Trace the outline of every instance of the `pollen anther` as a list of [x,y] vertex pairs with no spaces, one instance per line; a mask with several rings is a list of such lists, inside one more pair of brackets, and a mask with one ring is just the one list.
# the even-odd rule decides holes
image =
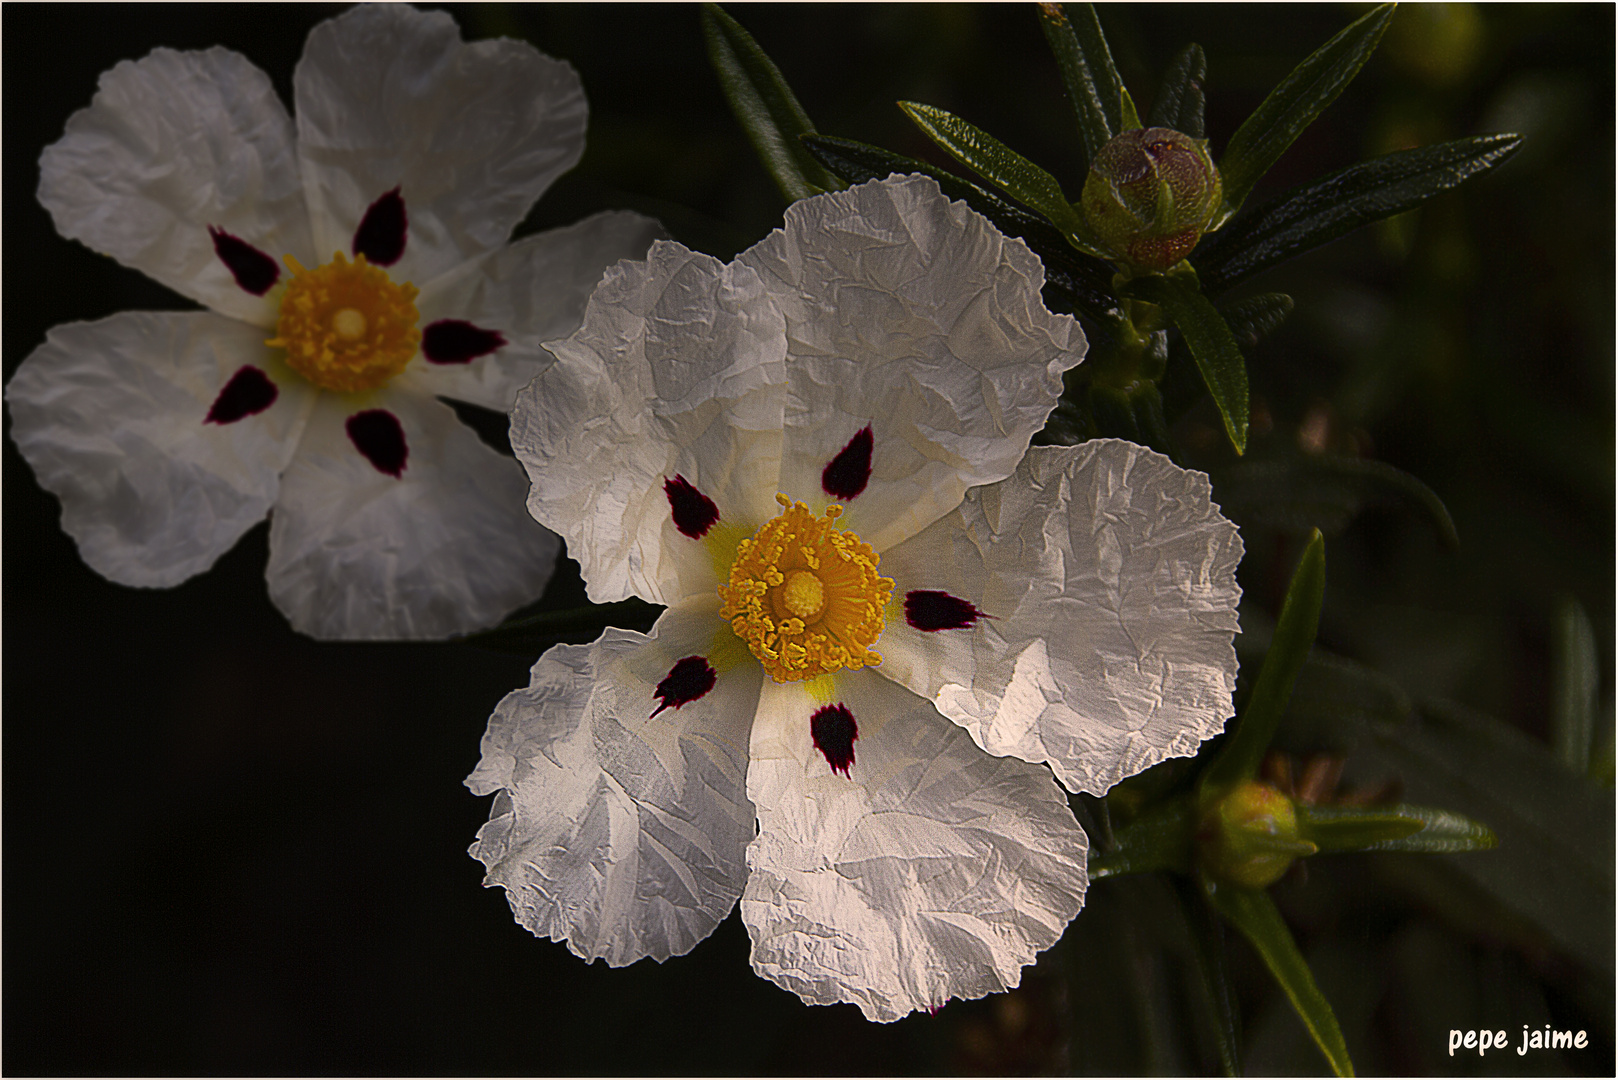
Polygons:
[[287,365],[323,389],[346,393],[375,389],[401,373],[419,348],[418,313],[413,302],[418,292],[411,283],[394,283],[385,271],[370,265],[362,254],[351,263],[339,251],[330,262],[308,271],[289,255],[285,260],[294,275],[280,301],[276,336],[266,343],[287,350]]
[[723,604],[720,613],[776,682],[786,683],[880,663],[882,657],[870,649],[885,627],[882,612],[891,594],[893,581],[877,574],[877,552],[855,534],[835,527],[843,509],[833,504],[820,517],[811,514],[806,504],[776,495],[783,512],[738,544],[728,581],[718,589]]

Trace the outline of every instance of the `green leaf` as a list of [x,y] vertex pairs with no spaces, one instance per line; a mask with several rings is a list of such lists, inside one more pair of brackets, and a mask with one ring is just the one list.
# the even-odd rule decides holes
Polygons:
[[942,148],[1019,201],[1048,218],[1075,246],[1091,255],[1104,258],[1106,254],[1089,239],[1089,229],[1077,211],[1065,198],[1059,184],[1052,175],[1015,152],[988,133],[943,110],[912,102],[898,102],[899,106],[913,122]]
[[1228,740],[1199,779],[1199,792],[1207,793],[1228,789],[1256,775],[1261,759],[1270,744],[1293,687],[1309,653],[1316,633],[1325,587],[1324,541],[1317,529],[1312,536],[1292,577],[1271,644],[1244,707],[1234,722]]
[[1205,100],[1203,87],[1206,77],[1206,58],[1200,46],[1193,43],[1181,51],[1170,66],[1159,89],[1148,119],[1148,126],[1171,128],[1198,139],[1205,138],[1204,115]]
[[1308,125],[1338,96],[1371,55],[1392,18],[1394,4],[1380,5],[1345,28],[1293,70],[1240,127],[1232,137],[1218,166],[1224,183],[1226,213],[1216,223],[1237,211],[1255,184]]
[[[1460,857],[1438,857],[1448,877],[1459,879],[1535,929],[1549,945],[1611,980],[1614,967],[1614,804],[1612,792],[1570,772],[1545,744],[1500,721],[1453,704],[1424,703],[1418,723],[1373,726],[1353,759],[1364,784],[1399,780],[1407,798],[1487,822],[1499,839],[1498,850]],[[1382,871],[1392,877],[1401,873],[1397,866]]]
[[710,60],[732,109],[765,166],[789,202],[843,186],[801,146],[798,137],[816,131],[778,69],[744,28],[714,3],[703,3],[701,17]]
[[1038,8],[1041,27],[1057,60],[1085,151],[1086,161],[1092,161],[1102,148],[1121,127],[1121,83],[1092,4],[1073,5],[1071,14],[1059,3],[1041,3]]
[[1244,453],[1249,423],[1249,398],[1245,363],[1232,331],[1210,301],[1181,275],[1154,275],[1135,279],[1125,289],[1129,296],[1160,305],[1180,331],[1221,414],[1230,440],[1238,453]]
[[824,166],[849,184],[884,178],[893,173],[922,173],[936,179],[946,197],[962,200],[996,224],[1004,233],[1022,238],[1045,264],[1048,285],[1061,291],[1077,310],[1100,323],[1121,317],[1111,290],[1112,270],[1107,264],[1075,250],[1064,234],[1049,219],[972,182],[930,164],[852,140],[816,135],[802,137],[805,148]]
[[1401,804],[1381,807],[1309,806],[1300,804],[1296,808],[1299,818],[1301,835],[1316,843],[1322,851],[1395,851],[1421,853],[1446,853],[1487,850],[1498,846],[1497,836],[1486,826],[1449,811]]
[[1218,304],[1216,306],[1241,348],[1252,348],[1281,325],[1294,308],[1294,301],[1285,293],[1272,292],[1259,294],[1230,305]]
[[1426,517],[1441,541],[1453,551],[1461,544],[1455,526],[1443,501],[1421,481],[1384,462],[1333,455],[1302,455],[1270,460],[1246,460],[1216,469],[1215,477],[1222,510],[1241,526],[1268,526],[1293,532],[1312,527],[1332,536],[1342,531],[1360,512],[1372,505],[1400,505],[1418,510]]
[[1203,880],[1204,891],[1213,907],[1251,942],[1286,995],[1337,1076],[1354,1076],[1353,1067],[1335,1014],[1318,987],[1309,968],[1273,902],[1264,891],[1220,885],[1210,880]]
[[635,598],[614,603],[543,612],[534,615],[509,619],[495,628],[454,639],[460,642],[495,651],[536,658],[549,646],[563,642],[583,643],[594,640],[608,625],[646,632],[664,608]]
[[1195,886],[1183,877],[1172,880],[1181,925],[1189,946],[1197,979],[1193,985],[1202,991],[1201,1000],[1208,1015],[1208,1024],[1223,1075],[1233,1077],[1241,1075],[1240,1028],[1234,990],[1226,970],[1223,925],[1209,905],[1195,902]]
[[1120,132],[1143,128],[1136,107],[1127,89],[1120,89]]
[[1093,848],[1088,865],[1091,880],[1156,870],[1170,870],[1180,873],[1189,873],[1193,821],[1189,799],[1181,798],[1156,807],[1132,821],[1129,825],[1114,832],[1114,848],[1100,854]]
[[1255,210],[1242,215],[1198,245],[1191,258],[1206,292],[1215,296],[1263,270],[1370,223],[1410,210],[1427,200],[1505,162],[1517,151],[1521,136],[1506,134],[1478,136],[1411,150],[1400,151],[1357,164],[1299,186]]
[[1551,739],[1554,752],[1570,768],[1580,775],[1588,774],[1596,711],[1595,698],[1600,669],[1593,632],[1583,607],[1570,596],[1563,598],[1557,610],[1553,657],[1554,666],[1551,709]]

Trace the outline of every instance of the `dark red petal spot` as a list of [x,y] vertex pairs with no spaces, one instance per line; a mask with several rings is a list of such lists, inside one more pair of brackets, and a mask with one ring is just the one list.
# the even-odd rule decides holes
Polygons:
[[871,473],[871,461],[873,446],[872,428],[868,425],[856,434],[823,470],[822,485],[826,493],[837,499],[850,500],[859,495],[866,487]]
[[379,266],[389,266],[398,260],[405,250],[407,234],[407,215],[400,188],[396,186],[370,205],[353,237],[352,252],[355,256],[364,255],[369,263]]
[[230,424],[265,410],[277,400],[279,390],[263,371],[251,365],[245,365],[238,369],[220,392],[205,418],[205,423]]
[[671,509],[673,521],[681,533],[694,539],[701,538],[719,518],[719,512],[715,503],[689,483],[682,475],[677,474],[673,479],[666,479],[664,487]]
[[456,319],[443,319],[427,325],[422,332],[422,350],[427,360],[437,364],[463,364],[501,348],[508,342],[498,331],[482,329],[467,321]]
[[929,632],[950,629],[962,629],[971,627],[977,619],[987,616],[970,602],[941,591],[929,590],[913,590],[906,595],[904,607],[907,620],[915,629]]
[[650,716],[654,717],[667,708],[678,708],[705,695],[715,686],[716,673],[703,656],[690,656],[677,661],[668,674],[657,686],[653,694],[662,702]]
[[220,228],[208,225],[208,232],[212,240],[216,254],[230,271],[239,287],[253,295],[261,296],[268,292],[279,279],[280,271],[274,259],[264,252]]
[[390,412],[380,409],[361,411],[349,417],[345,425],[348,436],[359,451],[378,471],[396,478],[402,476],[408,457],[408,450],[401,422]]
[[811,717],[811,732],[814,744],[825,757],[831,769],[847,776],[854,761],[853,743],[858,739],[857,725],[851,712],[843,703],[821,707]]

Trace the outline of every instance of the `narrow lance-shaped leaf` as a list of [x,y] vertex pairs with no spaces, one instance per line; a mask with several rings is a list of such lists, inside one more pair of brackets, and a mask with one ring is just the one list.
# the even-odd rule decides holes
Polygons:
[[1599,669],[1599,661],[1590,623],[1581,605],[1571,597],[1565,597],[1557,610],[1551,712],[1552,748],[1563,763],[1580,775],[1588,773],[1595,720],[1595,698]]
[[1213,1040],[1223,1075],[1233,1077],[1241,1075],[1239,1016],[1235,1001],[1235,994],[1226,969],[1223,924],[1208,904],[1196,902],[1195,886],[1185,878],[1170,879],[1191,949],[1193,966],[1210,1015]]
[[970,181],[927,163],[859,142],[815,134],[801,139],[807,150],[829,170],[851,185],[885,177],[893,173],[920,172],[935,179],[946,196],[964,201],[995,223],[1005,233],[1023,238],[1045,264],[1048,283],[1067,295],[1080,312],[1101,323],[1117,317],[1117,301],[1111,296],[1111,267],[1074,249],[1064,234],[1048,219]]
[[1314,527],[1331,536],[1342,529],[1368,505],[1389,504],[1415,508],[1424,513],[1440,540],[1453,551],[1461,544],[1452,518],[1440,497],[1418,479],[1386,463],[1367,459],[1321,454],[1260,461],[1243,461],[1217,469],[1222,508],[1240,525],[1262,525],[1291,530]]
[[1197,139],[1205,138],[1204,117],[1204,84],[1206,77],[1206,58],[1200,45],[1190,44],[1176,57],[1166,73],[1149,115],[1148,126],[1172,128]]
[[1323,600],[1325,582],[1323,537],[1317,529],[1311,536],[1290,583],[1270,646],[1252,689],[1226,743],[1198,780],[1200,792],[1215,792],[1255,776],[1314,641]]
[[1374,51],[1393,14],[1393,3],[1378,6],[1347,27],[1301,63],[1269,95],[1232,137],[1219,164],[1224,184],[1227,217],[1240,207],[1254,185],[1299,135],[1343,90]]
[[899,102],[900,107],[933,141],[1016,199],[1050,219],[1074,245],[1097,257],[1106,257],[1105,253],[1090,240],[1088,227],[1077,211],[1066,199],[1059,184],[1051,174],[1015,152],[988,133],[943,110],[917,103]]
[[1281,325],[1295,307],[1291,297],[1283,293],[1273,292],[1259,294],[1230,305],[1216,305],[1240,346],[1251,348]]
[[789,202],[843,186],[815,160],[800,143],[798,136],[816,131],[778,69],[743,27],[715,4],[703,4],[701,15],[709,56],[732,109],[765,166]]
[[1102,90],[1098,86],[1074,29],[1061,5],[1056,3],[1041,3],[1038,8],[1041,27],[1057,61],[1075,118],[1087,161],[1092,160],[1116,129],[1102,103]]
[[1215,296],[1261,271],[1372,222],[1412,209],[1429,199],[1509,160],[1521,143],[1520,135],[1501,134],[1480,136],[1390,154],[1359,163],[1297,187],[1252,212],[1245,213],[1198,246],[1190,258],[1206,292]]
[[1400,804],[1380,807],[1322,806],[1297,805],[1301,836],[1317,844],[1322,851],[1390,851],[1420,853],[1451,853],[1492,849],[1498,845],[1497,837],[1487,826],[1458,814],[1439,809]]
[[1273,902],[1263,890],[1239,888],[1204,880],[1204,890],[1211,904],[1251,942],[1282,989],[1337,1076],[1354,1076],[1353,1068],[1341,1030],[1332,1008],[1318,987],[1308,966]]
[[1095,6],[1090,3],[1064,5],[1064,11],[1073,30],[1094,84],[1109,131],[1113,136],[1123,129],[1120,107],[1124,88],[1099,21]]
[[1245,451],[1250,409],[1245,362],[1231,330],[1212,303],[1181,275],[1152,275],[1135,279],[1125,290],[1132,297],[1160,305],[1180,331],[1201,375],[1221,414],[1230,440],[1239,454]]

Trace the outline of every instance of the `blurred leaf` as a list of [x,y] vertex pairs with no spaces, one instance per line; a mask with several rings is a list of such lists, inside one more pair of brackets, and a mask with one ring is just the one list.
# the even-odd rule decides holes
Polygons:
[[1297,66],[1233,134],[1218,165],[1224,183],[1225,211],[1214,227],[1239,209],[1254,185],[1309,124],[1334,100],[1358,72],[1374,50],[1393,14],[1393,3],[1378,6],[1345,28]]
[[778,69],[745,29],[715,3],[703,3],[701,17],[710,60],[732,109],[765,166],[789,203],[824,191],[838,190],[842,185],[803,148],[797,137],[816,131]]
[[1551,741],[1556,755],[1570,768],[1580,775],[1588,774],[1596,713],[1595,698],[1600,669],[1593,632],[1587,616],[1578,601],[1569,596],[1562,600],[1557,611],[1553,657],[1554,664],[1551,709]]
[[1240,1022],[1234,991],[1226,968],[1223,925],[1209,905],[1196,902],[1194,886],[1184,878],[1174,881],[1176,906],[1197,977],[1195,984],[1202,992],[1201,999],[1222,1075],[1233,1077],[1241,1075]]
[[1281,325],[1295,306],[1291,297],[1284,293],[1272,292],[1259,294],[1230,305],[1216,305],[1241,348],[1252,348]]
[[1215,486],[1223,512],[1243,526],[1262,525],[1294,532],[1313,526],[1329,536],[1340,532],[1368,505],[1397,504],[1422,510],[1442,542],[1453,551],[1460,543],[1453,520],[1441,499],[1417,478],[1379,461],[1331,455],[1302,455],[1276,459],[1233,462],[1214,471]]
[[1313,806],[1299,804],[1297,808],[1302,835],[1316,843],[1322,851],[1396,851],[1420,853],[1445,853],[1488,850],[1497,846],[1497,837],[1487,826],[1443,810],[1401,804],[1381,807]]
[[[1038,7],[1040,25],[1057,60],[1084,149],[1086,162],[1093,161],[1100,149],[1111,137],[1117,123],[1108,120],[1108,111],[1103,105],[1104,88],[1099,88],[1074,28],[1060,3],[1040,3]],[[1094,19],[1093,9],[1087,14]]]
[[1221,414],[1229,437],[1238,454],[1245,450],[1250,410],[1245,363],[1231,330],[1212,303],[1181,275],[1153,275],[1135,279],[1126,288],[1126,295],[1160,305],[1178,328]]
[[1509,725],[1455,705],[1427,703],[1418,724],[1375,725],[1353,761],[1358,769],[1392,769],[1402,781],[1407,797],[1488,823],[1501,841],[1497,850],[1445,860],[1446,865],[1534,926],[1570,956],[1611,977],[1614,967],[1614,804],[1611,792],[1571,773],[1547,748]]
[[1252,943],[1287,996],[1337,1076],[1353,1076],[1353,1068],[1339,1025],[1330,1005],[1321,993],[1311,972],[1273,902],[1264,891],[1225,886],[1204,878],[1203,889],[1212,905]]
[[1225,742],[1199,779],[1199,793],[1218,792],[1255,776],[1264,753],[1268,748],[1299,673],[1309,653],[1316,634],[1325,587],[1324,542],[1318,530],[1312,536],[1292,577],[1272,641],[1251,691]]
[[943,110],[912,102],[899,102],[899,107],[937,144],[1019,201],[1048,218],[1079,249],[1099,258],[1106,254],[1090,240],[1088,227],[1077,211],[1066,199],[1057,181],[1052,175],[1015,152],[988,133]]
[[1099,855],[1093,850],[1089,860],[1089,875],[1093,880],[1154,870],[1171,870],[1181,873],[1189,873],[1192,829],[1193,824],[1189,800],[1181,798],[1153,808],[1114,833],[1115,847]]
[[611,626],[647,632],[664,608],[636,598],[630,598],[619,602],[546,612],[510,619],[495,628],[454,639],[459,642],[514,655],[536,658],[549,646],[563,642],[583,643],[595,640],[606,627]]
[[1445,191],[1508,160],[1522,141],[1517,135],[1487,135],[1393,153],[1345,168],[1297,187],[1253,211],[1242,214],[1196,248],[1191,258],[1206,292],[1216,295],[1261,271],[1372,222],[1406,211]]
[[1193,43],[1180,52],[1169,68],[1159,89],[1148,119],[1148,126],[1172,128],[1198,139],[1204,138],[1204,84],[1206,77],[1206,58],[1200,46]]
[[972,182],[927,163],[851,140],[816,135],[803,137],[804,147],[825,167],[852,185],[896,173],[920,172],[936,180],[947,197],[962,200],[996,224],[1004,233],[1022,238],[1044,263],[1048,284],[1061,291],[1081,313],[1100,323],[1118,317],[1117,304],[1110,291],[1111,269],[1105,264],[1074,250],[1064,235],[1048,219]]

